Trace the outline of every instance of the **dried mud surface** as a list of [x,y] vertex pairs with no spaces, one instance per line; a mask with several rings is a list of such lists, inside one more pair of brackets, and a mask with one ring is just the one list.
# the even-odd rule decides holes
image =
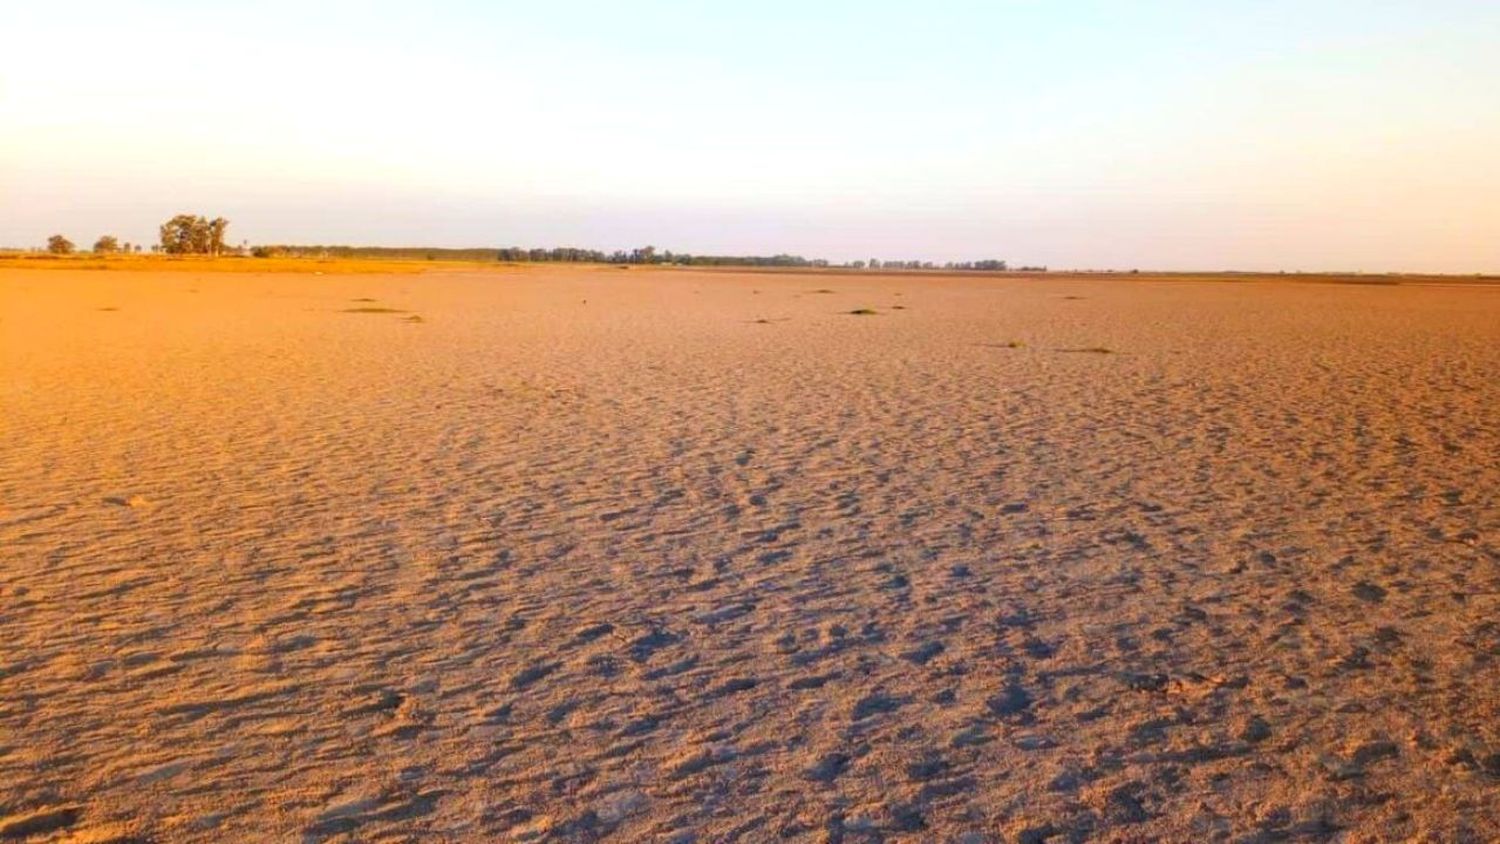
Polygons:
[[1486,841],[1500,828],[1500,290],[1494,287],[756,275],[583,268],[426,276],[279,276],[0,271],[0,841],[723,841]]

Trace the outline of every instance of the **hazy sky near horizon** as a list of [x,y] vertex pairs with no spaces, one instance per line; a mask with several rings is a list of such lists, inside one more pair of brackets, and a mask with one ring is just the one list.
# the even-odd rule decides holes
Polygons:
[[645,244],[700,253],[800,253],[810,257],[954,260],[994,257],[1055,267],[1500,272],[1500,3],[1456,0],[1224,0],[1220,2],[667,2],[269,2],[212,4],[148,0],[140,2],[0,3],[0,245],[33,246],[59,231],[85,246],[102,232],[149,243],[159,222],[179,210],[229,217],[233,242],[628,248]]

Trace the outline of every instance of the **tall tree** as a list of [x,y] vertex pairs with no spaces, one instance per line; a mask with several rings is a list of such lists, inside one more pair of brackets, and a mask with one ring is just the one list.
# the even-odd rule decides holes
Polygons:
[[120,251],[120,246],[118,241],[113,235],[103,235],[98,238],[93,246],[93,252],[103,254],[111,254]]
[[47,246],[48,252],[59,255],[70,254],[74,251],[75,245],[63,235],[56,234],[49,237],[47,241]]
[[216,256],[223,253],[225,242],[225,236],[229,223],[225,218],[217,217],[208,222],[209,244],[209,253]]
[[209,221],[206,217],[179,213],[160,227],[161,250],[169,254],[198,254],[219,255],[224,251],[225,234],[230,222],[221,217]]
[[159,229],[161,250],[168,254],[190,254],[196,251],[194,235],[199,217],[187,214],[178,214],[163,224]]

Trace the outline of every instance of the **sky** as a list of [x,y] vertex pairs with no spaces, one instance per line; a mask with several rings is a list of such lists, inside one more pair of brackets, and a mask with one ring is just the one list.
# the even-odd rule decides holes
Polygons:
[[162,220],[182,211],[229,218],[231,242],[465,246],[643,247],[700,253],[947,261],[992,258],[1062,268],[1500,272],[1500,2],[1473,0],[914,1],[550,2],[35,2],[0,0],[0,246],[36,246],[58,232],[85,246],[102,233],[149,244]]

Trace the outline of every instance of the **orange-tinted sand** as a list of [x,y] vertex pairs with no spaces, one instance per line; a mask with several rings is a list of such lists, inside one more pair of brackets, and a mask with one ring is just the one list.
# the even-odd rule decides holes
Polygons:
[[0,270],[0,837],[66,840],[1060,841],[1495,840],[1500,814],[1500,287],[1427,284],[1388,286],[1099,279],[922,278],[564,268],[496,272],[339,276]]

